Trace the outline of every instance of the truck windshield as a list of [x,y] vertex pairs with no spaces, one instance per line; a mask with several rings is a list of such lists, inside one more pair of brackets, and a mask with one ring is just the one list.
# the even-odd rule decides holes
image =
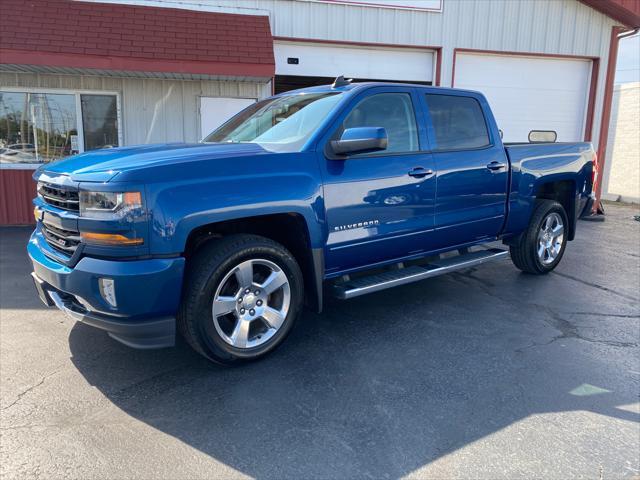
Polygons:
[[202,142],[209,143],[256,143],[269,150],[280,152],[292,152],[299,151],[305,143],[338,102],[343,94],[336,92],[323,92],[321,93],[300,93],[273,98],[258,102],[242,111],[205,138]]

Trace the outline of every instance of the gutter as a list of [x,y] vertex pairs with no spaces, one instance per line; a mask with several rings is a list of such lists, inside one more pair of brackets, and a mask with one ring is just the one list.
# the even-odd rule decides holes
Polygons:
[[640,27],[637,27],[633,29],[619,34],[617,39],[621,39],[629,37],[634,35],[640,32]]

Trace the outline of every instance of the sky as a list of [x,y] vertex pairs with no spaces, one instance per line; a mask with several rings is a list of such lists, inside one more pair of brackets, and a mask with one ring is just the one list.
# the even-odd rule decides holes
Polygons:
[[615,83],[640,82],[640,33],[630,37],[621,39],[619,45]]

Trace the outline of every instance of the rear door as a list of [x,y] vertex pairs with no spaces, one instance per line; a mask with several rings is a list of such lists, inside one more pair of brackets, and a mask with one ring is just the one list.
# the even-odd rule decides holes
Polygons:
[[506,202],[508,175],[508,161],[497,131],[489,126],[494,125],[489,108],[483,97],[464,92],[449,91],[445,93],[426,93],[422,99],[428,121],[429,140],[437,172],[437,183],[434,238],[435,248],[443,248],[495,237],[501,230],[506,214]]
[[325,255],[326,269],[329,274],[371,265],[426,250],[429,246],[429,235],[432,231],[435,194],[435,169],[431,155],[423,147],[427,144],[422,110],[419,106],[420,99],[415,89],[389,86],[366,90],[351,101],[346,110],[340,115],[334,128],[325,141],[339,138],[345,128],[366,127],[385,127],[389,142],[387,150],[368,154],[353,155],[344,160],[329,159],[323,152],[321,160],[323,177],[328,237]]

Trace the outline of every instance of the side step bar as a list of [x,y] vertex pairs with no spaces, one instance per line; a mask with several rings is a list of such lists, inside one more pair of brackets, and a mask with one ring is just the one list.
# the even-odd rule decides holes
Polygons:
[[369,276],[351,279],[334,284],[334,295],[340,299],[348,299],[394,287],[449,273],[454,271],[471,267],[487,262],[506,258],[510,255],[508,251],[496,248],[467,253],[451,257],[443,258],[422,266],[416,265],[405,268],[401,268]]

